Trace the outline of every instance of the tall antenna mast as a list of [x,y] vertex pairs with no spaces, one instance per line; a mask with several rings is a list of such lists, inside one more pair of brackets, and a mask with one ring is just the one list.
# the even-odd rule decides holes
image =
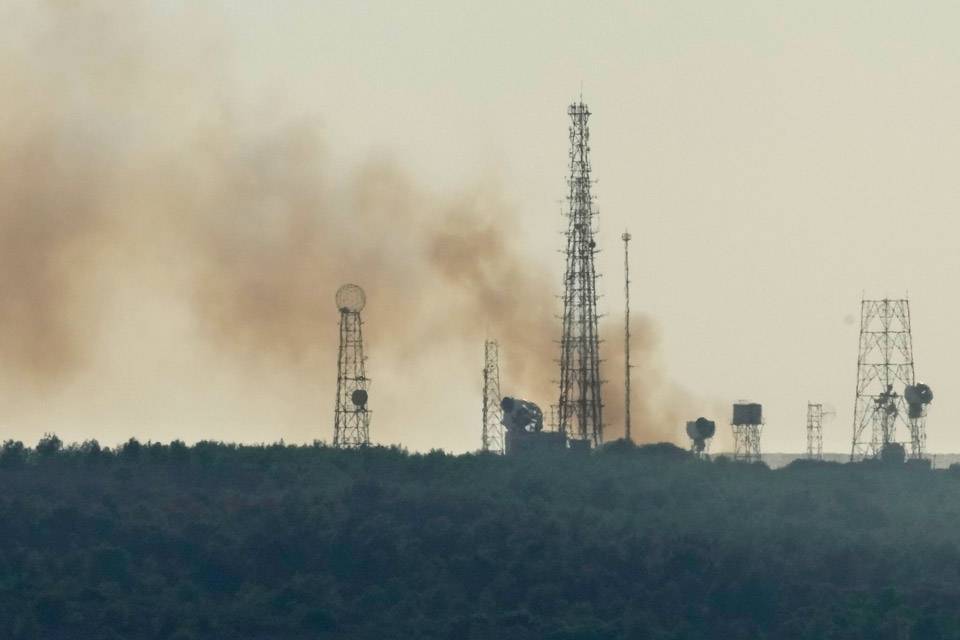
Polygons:
[[560,393],[558,405],[559,431],[567,436],[591,441],[595,447],[603,442],[603,431],[597,306],[596,275],[594,260],[597,251],[594,239],[594,212],[591,191],[591,175],[588,119],[591,114],[582,100],[567,109],[572,122],[570,129],[570,166],[566,242],[566,268],[564,280],[563,311],[563,329],[561,341],[560,370]]
[[629,287],[630,282],[629,277],[629,259],[628,244],[632,237],[629,232],[625,231],[621,237],[624,243],[624,262],[625,284],[625,436],[626,440],[632,442],[631,433],[630,400],[631,400],[630,377],[630,324]]
[[503,411],[500,404],[501,398],[499,379],[498,342],[487,339],[485,343],[485,361],[483,373],[484,380],[483,397],[483,418],[482,447],[483,451],[490,451],[500,454],[505,453],[504,428],[502,423]]
[[335,418],[334,447],[352,448],[370,445],[369,434],[370,412],[367,405],[369,380],[365,374],[365,361],[362,338],[362,324],[359,312],[364,308],[366,300],[363,290],[358,286],[351,284],[345,284],[336,292],[336,303],[340,313],[340,335]]
[[[886,446],[897,442],[897,426],[906,426],[910,436],[910,458],[923,458],[926,437],[925,426],[927,407],[932,400],[932,393],[929,387],[915,380],[909,301],[905,299],[895,300],[862,300],[858,373],[854,417],[851,459],[880,456]],[[865,439],[869,426],[870,440]]]

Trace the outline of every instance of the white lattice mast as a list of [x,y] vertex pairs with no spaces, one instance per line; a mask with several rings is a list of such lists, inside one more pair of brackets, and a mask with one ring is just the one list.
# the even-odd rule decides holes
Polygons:
[[822,433],[823,411],[823,405],[808,402],[807,413],[807,458],[813,460],[822,460]]
[[334,447],[351,448],[369,445],[369,425],[371,412],[368,407],[368,390],[369,381],[365,373],[365,358],[363,349],[361,311],[364,307],[366,301],[364,292],[359,286],[349,284],[341,286],[336,295],[336,303],[340,313],[340,337],[338,361],[337,391],[335,413]]
[[557,409],[560,431],[569,437],[589,440],[597,447],[603,440],[603,431],[597,303],[595,256],[597,252],[594,236],[594,212],[591,191],[591,175],[588,119],[591,114],[585,104],[579,102],[569,106],[568,113],[572,122],[570,129],[570,167],[566,241],[566,266],[564,285],[560,369],[560,395]]
[[915,376],[909,301],[905,299],[862,300],[857,383],[855,403],[851,460],[880,456],[887,445],[898,442],[898,427],[906,428],[910,441],[910,457],[918,459],[923,457],[925,448],[925,426],[927,407],[933,397],[928,386],[917,383]]
[[483,412],[482,449],[500,454],[505,454],[504,428],[501,421],[503,416],[499,378],[498,345],[497,341],[485,340],[485,362],[483,372],[484,383],[483,394]]

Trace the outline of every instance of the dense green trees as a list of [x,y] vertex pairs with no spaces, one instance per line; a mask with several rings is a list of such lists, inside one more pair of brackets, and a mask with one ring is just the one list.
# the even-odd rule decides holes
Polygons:
[[34,450],[9,441],[0,450],[0,638],[556,638],[947,638],[960,636],[960,473],[894,465],[795,464],[773,472],[764,466],[691,460],[676,448],[615,446],[595,454],[505,458],[489,455],[410,455],[393,447],[340,452],[323,446],[239,446],[205,442],[195,445],[128,442],[112,451],[92,441],[66,447],[54,436],[46,436]]

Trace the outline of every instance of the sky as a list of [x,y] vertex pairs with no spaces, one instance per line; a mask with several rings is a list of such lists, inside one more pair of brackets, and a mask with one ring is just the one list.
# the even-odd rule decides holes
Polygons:
[[634,401],[641,409],[638,439],[684,442],[683,421],[705,415],[719,423],[714,451],[729,449],[730,404],[743,398],[764,404],[763,451],[802,452],[807,401],[833,405],[837,415],[824,426],[824,451],[849,452],[853,421],[860,300],[910,296],[917,376],[935,390],[926,430],[930,452],[960,452],[950,417],[960,412],[960,385],[949,364],[960,360],[953,276],[960,268],[954,211],[959,198],[960,6],[955,3],[859,2],[606,2],[600,7],[571,2],[413,2],[61,1],[8,2],[0,9],[0,90],[14,98],[0,108],[0,237],[0,297],[0,437],[34,442],[51,430],[67,441],[200,440],[251,442],[332,440],[338,285],[353,281],[369,292],[364,315],[374,443],[463,452],[479,448],[483,337],[501,339],[502,391],[550,406],[558,372],[559,309],[570,102],[588,103],[596,202],[608,438],[622,433],[623,230],[630,230],[631,306],[636,318]]

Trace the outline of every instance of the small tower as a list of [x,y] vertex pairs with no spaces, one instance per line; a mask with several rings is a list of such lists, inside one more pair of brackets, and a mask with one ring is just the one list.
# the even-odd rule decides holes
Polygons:
[[482,447],[483,451],[489,451],[500,454],[505,454],[504,428],[502,423],[503,413],[501,406],[501,399],[499,379],[498,342],[487,339],[485,343],[485,362],[483,372],[484,383],[483,392],[483,416]]
[[370,445],[369,433],[370,411],[368,407],[368,392],[369,380],[365,374],[365,359],[363,350],[361,313],[366,301],[364,292],[360,287],[352,284],[345,284],[336,292],[336,304],[340,314],[340,332],[335,420],[334,447],[352,448]]
[[560,391],[557,409],[560,433],[567,437],[587,441],[596,447],[603,442],[603,429],[598,325],[595,256],[598,252],[594,238],[595,212],[593,207],[588,120],[591,113],[583,101],[570,105],[567,112],[571,119],[570,134],[570,165],[566,241],[566,267],[564,283],[560,368]]
[[928,406],[933,399],[930,387],[915,380],[909,300],[905,299],[862,300],[858,363],[851,460],[880,456],[887,445],[898,444],[897,435],[898,427],[905,427],[910,437],[909,457],[917,459],[923,458],[926,438],[925,427]]
[[762,411],[762,406],[759,404],[742,401],[740,403],[733,405],[733,413],[732,426],[735,442],[734,459],[749,462],[761,461],[760,438],[763,424]]
[[808,402],[807,413],[807,458],[811,460],[822,460],[822,433],[823,411],[823,405]]

